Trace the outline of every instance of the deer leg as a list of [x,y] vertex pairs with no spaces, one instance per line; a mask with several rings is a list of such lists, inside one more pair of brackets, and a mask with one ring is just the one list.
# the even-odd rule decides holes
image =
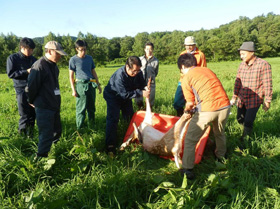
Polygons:
[[133,125],[134,129],[133,133],[132,133],[127,141],[121,144],[123,145],[120,146],[120,150],[124,150],[127,146],[136,140],[140,140],[140,143],[142,138],[141,137],[139,138],[140,133],[137,127],[135,122],[131,125]]

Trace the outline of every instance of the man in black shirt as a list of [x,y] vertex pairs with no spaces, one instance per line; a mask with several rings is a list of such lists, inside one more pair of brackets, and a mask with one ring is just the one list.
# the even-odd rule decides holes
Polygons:
[[61,131],[60,108],[61,100],[58,77],[59,75],[59,70],[56,64],[58,62],[62,55],[67,55],[63,50],[61,45],[55,41],[49,41],[45,46],[45,56],[41,57],[38,61],[37,60],[31,68],[31,71],[28,80],[28,87],[27,89],[29,102],[35,106],[37,124],[39,132],[39,139],[37,157],[47,157],[51,147],[52,143],[58,141],[61,135]]
[[19,45],[20,49],[19,52],[15,53],[11,55],[7,58],[7,64],[6,68],[7,72],[9,78],[13,79],[14,87],[15,89],[19,115],[20,115],[18,131],[21,135],[24,135],[32,138],[34,126],[35,120],[35,111],[33,107],[28,104],[27,100],[27,96],[25,92],[25,88],[27,84],[27,80],[31,65],[37,60],[33,55],[32,57],[33,49],[35,48],[35,44],[32,39],[24,37],[26,38],[21,39]]

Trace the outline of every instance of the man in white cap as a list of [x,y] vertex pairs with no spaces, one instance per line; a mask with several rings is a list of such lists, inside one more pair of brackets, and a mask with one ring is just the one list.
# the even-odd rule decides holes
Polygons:
[[[234,90],[234,94],[231,100],[232,105],[237,102],[238,109],[237,110],[237,119],[238,123],[244,126],[243,133],[240,139],[243,142],[245,136],[249,135],[252,131],[253,127],[253,123],[256,117],[256,115],[261,104],[263,105],[264,112],[270,108],[270,104],[272,99],[272,73],[270,64],[266,61],[260,58],[255,55],[255,46],[254,42],[250,41],[248,42],[244,42],[238,50],[240,51],[240,56],[243,62],[240,65],[237,74],[235,82]],[[240,146],[243,147],[242,143]]]
[[47,157],[51,147],[52,143],[58,141],[61,135],[61,131],[60,110],[61,100],[58,77],[59,75],[59,70],[56,64],[62,56],[67,55],[63,50],[62,46],[58,42],[54,41],[49,41],[45,46],[45,55],[35,62],[31,68],[30,74],[28,78],[28,84],[26,90],[28,95],[29,103],[35,106],[36,117],[39,134],[39,141],[38,146],[37,159],[43,157]]
[[[182,54],[179,55],[188,54],[193,54],[196,59],[198,68],[199,67],[207,67],[206,60],[204,53],[199,50],[196,45],[197,44],[194,37],[192,36],[188,36],[187,38],[186,36],[184,43],[186,50],[180,53]],[[180,80],[178,83],[177,89],[175,95],[173,106],[176,110],[177,112],[177,116],[181,116],[183,113],[186,102],[182,91],[181,84],[183,74],[181,74]]]

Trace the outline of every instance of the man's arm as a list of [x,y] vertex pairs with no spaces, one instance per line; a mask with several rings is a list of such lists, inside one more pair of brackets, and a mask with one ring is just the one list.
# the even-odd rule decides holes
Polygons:
[[264,66],[264,69],[262,73],[262,82],[264,86],[264,87],[265,100],[263,104],[263,108],[266,112],[270,107],[270,104],[272,100],[272,92],[273,94],[272,85],[272,73],[270,64],[266,63]]
[[72,96],[77,97],[78,95],[75,88],[75,85],[74,72],[73,70],[69,69],[69,76],[70,84],[72,91]]
[[40,72],[41,71],[32,69],[28,77],[28,84],[26,90],[26,92],[28,96],[28,102],[31,104],[33,104],[36,97],[41,86],[42,81],[41,78]]
[[10,56],[7,58],[7,62],[6,69],[8,77],[14,79],[23,80],[27,79],[28,75],[28,71],[27,69],[23,69],[17,68],[16,63],[15,65],[16,60],[14,60],[12,56]]
[[103,93],[102,92],[101,84],[100,83],[98,79],[97,73],[96,72],[94,67],[92,70],[92,74],[96,80],[97,86],[98,86],[99,94]]

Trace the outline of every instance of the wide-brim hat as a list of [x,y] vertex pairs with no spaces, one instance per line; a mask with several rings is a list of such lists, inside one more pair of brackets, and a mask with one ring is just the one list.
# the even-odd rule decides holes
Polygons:
[[52,49],[54,50],[61,55],[67,55],[67,54],[63,49],[60,43],[59,43],[55,41],[49,41],[45,46],[46,49]]
[[238,50],[241,51],[239,50],[254,52],[256,51],[254,42],[250,41],[248,42],[243,42],[243,44],[241,46]]

